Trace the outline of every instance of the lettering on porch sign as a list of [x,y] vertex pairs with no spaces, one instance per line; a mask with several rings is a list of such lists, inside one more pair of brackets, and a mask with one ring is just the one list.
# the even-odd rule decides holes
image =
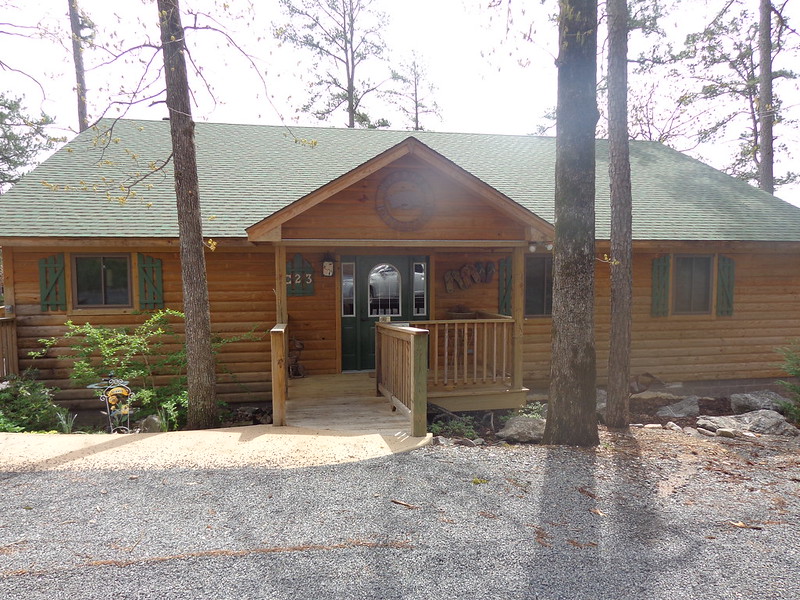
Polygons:
[[286,276],[287,296],[310,296],[314,295],[314,272],[311,263],[303,258],[301,254],[297,253],[291,260],[287,262]]

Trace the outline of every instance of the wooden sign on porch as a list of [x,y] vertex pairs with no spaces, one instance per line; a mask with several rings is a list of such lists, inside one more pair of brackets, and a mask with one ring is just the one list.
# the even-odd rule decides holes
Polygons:
[[286,277],[287,291],[287,296],[310,296],[314,295],[314,285],[313,268],[310,262],[303,259],[302,255],[298,253],[289,261],[287,261],[287,273]]

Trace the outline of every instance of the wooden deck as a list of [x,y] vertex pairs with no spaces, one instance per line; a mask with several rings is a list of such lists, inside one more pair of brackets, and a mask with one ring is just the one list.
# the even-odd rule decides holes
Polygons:
[[[367,431],[395,435],[400,431],[407,435],[411,426],[410,418],[392,409],[391,404],[385,399],[376,395],[376,381],[373,373],[358,372],[323,375],[312,375],[305,378],[289,380],[289,390],[286,413],[287,425],[299,427],[343,431]],[[476,410],[516,408],[524,404],[527,390],[509,390],[501,385],[474,386],[469,390],[458,389],[448,386],[434,386],[429,378],[428,400],[450,410]]]
[[383,435],[408,435],[411,423],[409,417],[392,410],[392,405],[382,397],[376,396],[376,386],[375,377],[365,372],[328,375],[315,375],[304,378],[290,380],[286,414],[287,425],[297,427],[343,431],[366,431]]

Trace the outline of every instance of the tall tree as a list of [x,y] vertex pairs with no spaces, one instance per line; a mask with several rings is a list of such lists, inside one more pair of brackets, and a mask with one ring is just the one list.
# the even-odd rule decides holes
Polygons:
[[70,23],[72,52],[76,76],[76,90],[78,113],[79,131],[83,131],[88,128],[88,117],[87,108],[85,72],[83,57],[83,45],[88,39],[85,29],[92,33],[94,25],[79,9],[77,0],[68,0]]
[[179,0],[157,0],[166,84],[166,100],[170,121],[180,244],[180,253],[186,333],[187,372],[189,400],[187,426],[191,429],[211,428],[217,424],[217,406],[215,394],[215,365],[211,341],[211,323],[203,239],[194,131],[185,56],[186,50],[184,32],[180,15]]
[[558,21],[559,35],[555,191],[555,228],[550,399],[543,443],[588,446],[595,445],[599,442],[595,411],[596,361],[594,335],[595,207],[595,127],[598,117],[596,97],[597,0],[561,0]]
[[[749,0],[717,0],[712,4],[715,12],[703,28],[686,36],[680,51],[675,52],[670,44],[656,45],[653,52],[639,58],[637,72],[645,77],[659,80],[659,93],[648,99],[647,109],[632,107],[632,114],[649,114],[649,132],[656,131],[660,140],[680,149],[701,149],[732,135],[739,140],[738,149],[725,170],[734,176],[757,183],[763,178],[772,179],[774,187],[797,181],[800,174],[789,170],[774,176],[775,157],[790,157],[792,149],[786,143],[773,143],[774,132],[763,132],[778,123],[786,132],[797,121],[790,113],[797,114],[796,106],[783,107],[777,88],[799,77],[793,66],[800,52],[797,35],[791,28],[785,15],[786,1],[780,4]],[[639,130],[638,136],[647,137],[648,130]]]
[[759,0],[759,87],[757,107],[758,113],[758,122],[760,127],[757,150],[758,154],[758,180],[759,188],[770,193],[774,193],[774,168],[773,131],[774,113],[773,109],[772,34],[772,14],[773,8],[770,0]]
[[408,120],[411,130],[420,131],[424,130],[421,119],[423,115],[439,116],[439,108],[432,96],[434,89],[432,84],[428,80],[425,68],[418,56],[413,52],[410,62],[402,63],[397,70],[392,69],[392,80],[398,85],[390,93],[403,116]]
[[385,15],[372,9],[374,0],[279,0],[290,19],[287,24],[274,30],[276,38],[289,43],[300,49],[309,50],[325,65],[317,69],[310,99],[301,109],[305,112],[310,112],[320,120],[326,120],[343,107],[347,114],[347,127],[353,128],[357,125],[369,128],[389,126],[387,119],[372,119],[365,110],[363,103],[365,97],[377,91],[383,82],[374,83],[370,78],[361,76],[364,65],[369,60],[380,61],[386,48],[380,31],[385,26]]
[[47,126],[52,124],[53,120],[45,114],[35,117],[28,115],[21,105],[22,99],[9,97],[0,92],[0,193],[18,181],[27,167],[32,165],[40,154],[53,148],[58,140],[50,136],[47,132]]
[[631,337],[632,276],[632,198],[628,133],[627,86],[628,9],[627,0],[607,0],[608,44],[608,118],[609,140],[609,171],[611,206],[611,322],[608,373],[606,425],[613,428],[622,429],[628,428],[629,412],[629,392]]

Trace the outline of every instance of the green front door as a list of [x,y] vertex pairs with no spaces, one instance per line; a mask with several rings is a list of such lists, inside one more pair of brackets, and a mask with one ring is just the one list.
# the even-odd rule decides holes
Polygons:
[[428,262],[426,257],[398,256],[357,256],[353,257],[343,257],[341,262],[342,312],[342,370],[366,370],[374,368],[375,350],[374,324],[383,316],[387,316],[393,321],[407,322],[428,319]]

